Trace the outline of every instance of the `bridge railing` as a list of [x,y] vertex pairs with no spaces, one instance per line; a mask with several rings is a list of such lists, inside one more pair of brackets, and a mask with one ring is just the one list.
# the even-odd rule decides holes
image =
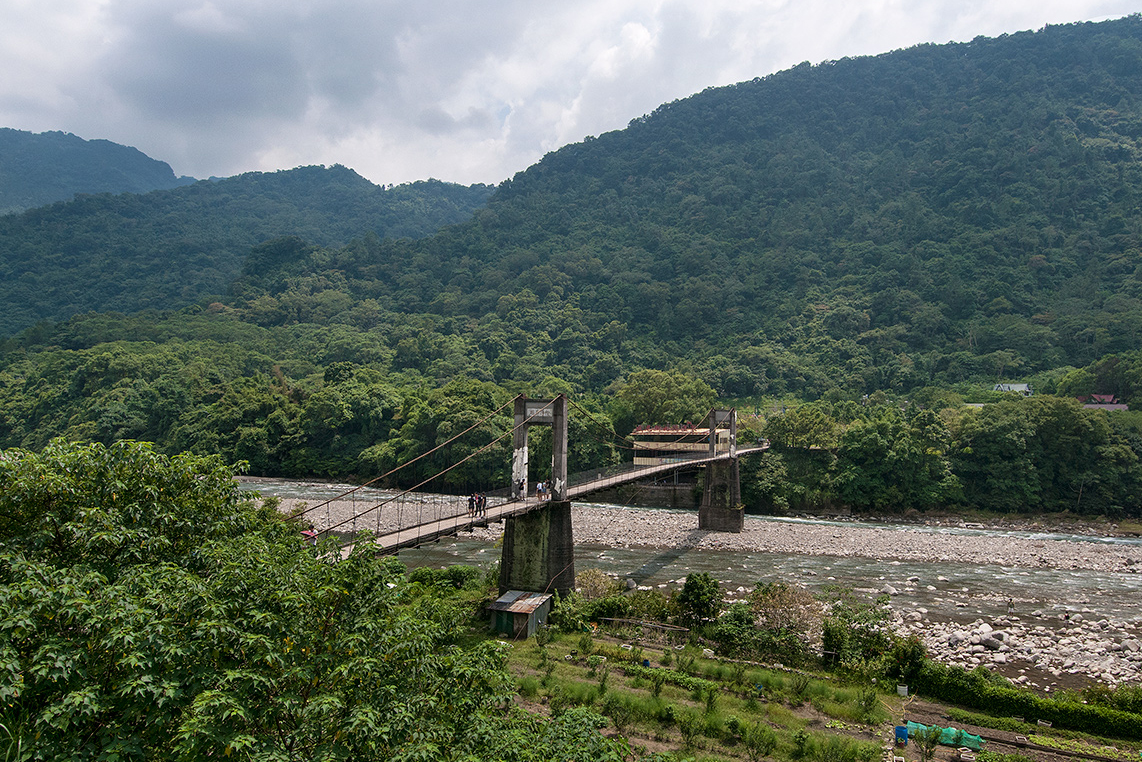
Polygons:
[[[630,474],[645,470],[650,467],[643,465],[636,465],[632,462],[625,462],[608,467],[587,469],[568,476],[568,488],[599,481],[607,482],[622,483]],[[497,489],[484,492],[492,504],[496,504],[509,500],[512,492],[510,485]],[[705,457],[705,452],[688,458],[677,458],[678,467],[685,467],[687,462]],[[534,495],[535,483],[529,483],[529,493]]]
[[[603,482],[605,487],[606,482],[621,483],[630,474],[646,470],[654,466],[638,465],[631,462],[627,462],[606,468],[596,468],[579,472],[568,477],[568,486],[573,487],[594,482]],[[681,457],[673,460],[669,465],[677,464],[678,468],[683,468],[691,461],[696,461],[705,457],[705,452],[689,457]]]

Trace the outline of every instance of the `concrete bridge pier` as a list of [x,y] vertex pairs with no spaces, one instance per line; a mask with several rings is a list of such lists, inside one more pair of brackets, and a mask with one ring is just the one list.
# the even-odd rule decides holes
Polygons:
[[744,527],[744,511],[741,504],[739,462],[736,458],[728,461],[706,464],[705,469],[705,482],[699,512],[699,529],[715,531],[740,533]]
[[[706,424],[709,431],[709,455],[714,458],[723,447],[731,457],[728,461],[710,463],[705,466],[705,482],[702,499],[699,509],[699,529],[715,531],[740,533],[744,527],[744,512],[741,499],[739,462],[737,458],[737,424],[736,409],[720,409],[711,411]],[[724,436],[719,443],[719,428]]]
[[574,560],[574,547],[570,501],[551,500],[531,512],[510,518],[505,523],[499,582],[501,594],[509,590],[518,590],[540,592],[557,592],[562,596],[568,595],[574,588],[575,573]]
[[550,401],[529,400],[523,395],[516,398],[514,410],[515,432],[513,439],[513,496],[524,500],[528,495],[527,472],[528,467],[527,430],[530,425],[550,425],[552,429],[551,497],[529,512],[506,519],[502,552],[499,585],[501,594],[510,590],[538,592],[557,592],[564,597],[574,589],[575,576],[571,505],[567,498],[568,410],[567,398],[562,394]]

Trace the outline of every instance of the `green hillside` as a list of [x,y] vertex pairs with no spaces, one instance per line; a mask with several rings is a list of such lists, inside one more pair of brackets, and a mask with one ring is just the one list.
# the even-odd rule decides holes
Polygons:
[[378,236],[421,237],[470,217],[472,210],[483,204],[492,189],[485,186],[464,187],[430,180],[386,189],[373,184],[343,166],[302,168],[274,173],[252,173],[148,194],[91,195],[0,219],[0,335],[8,335],[42,320],[60,320],[80,312],[178,308],[226,292],[252,246],[279,235],[299,235],[316,245],[337,246],[368,233]]
[[[569,391],[622,434],[676,397],[675,418],[700,416],[715,396],[761,410],[777,399],[819,401],[765,431],[783,451],[746,478],[751,505],[805,507],[839,503],[874,510],[957,505],[1138,515],[1142,507],[1142,415],[1084,410],[1066,396],[1097,392],[1142,405],[1140,266],[1142,16],[800,67],[665,105],[622,130],[561,149],[500,186],[471,219],[425,237],[391,228],[362,236],[334,212],[354,211],[361,179],[341,168],[251,176],[136,197],[95,197],[14,217],[8,241],[61,241],[22,259],[39,267],[3,297],[8,324],[88,309],[121,309],[39,325],[0,345],[0,444],[40,448],[49,438],[154,440],[164,452],[191,451],[247,460],[256,474],[374,475],[432,447],[521,391],[536,395]],[[999,381],[1028,380],[1049,397],[1005,402],[979,414],[957,408],[965,395],[982,402]],[[572,459],[584,468],[608,462],[617,452],[585,428]],[[501,478],[502,463],[492,456],[445,486],[462,490]],[[119,295],[85,305],[61,281]],[[219,220],[242,220],[243,232],[213,245]],[[227,199],[227,215],[207,215],[219,192]],[[468,199],[488,189],[448,189]],[[167,250],[171,265],[146,259]],[[280,190],[246,193],[252,183]]]
[[631,341],[666,349],[658,363],[688,357],[725,394],[901,389],[978,377],[1009,379],[1138,347],[1142,319],[1139,297],[1139,139],[1142,134],[1142,18],[1059,27],[962,44],[928,45],[880,56],[807,65],[663,106],[625,129],[561,149],[505,184],[472,223],[413,247],[388,243],[367,256],[340,261],[354,295],[395,300],[411,310],[482,317],[495,312],[501,298],[530,290],[546,308],[569,305],[622,322]]
[[139,150],[104,140],[85,140],[69,133],[57,132],[34,133],[0,127],[0,215],[14,213],[55,202],[68,200],[81,193],[144,193],[154,190],[171,188],[193,182],[191,178],[178,178],[167,163],[149,158]]

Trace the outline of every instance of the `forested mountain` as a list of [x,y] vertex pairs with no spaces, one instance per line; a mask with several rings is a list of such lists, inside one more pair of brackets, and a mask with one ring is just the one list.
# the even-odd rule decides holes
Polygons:
[[44,319],[59,320],[81,312],[113,310],[131,313],[146,308],[171,309],[194,303],[204,297],[223,294],[240,271],[251,247],[276,236],[296,235],[320,246],[339,246],[365,234],[418,238],[470,217],[472,210],[484,203],[492,188],[480,185],[465,187],[431,180],[383,189],[342,166],[301,168],[273,173],[254,173],[146,194],[92,195],[0,218],[0,335],[8,335]]
[[[40,325],[0,345],[0,444],[40,447],[53,435],[102,441],[150,438],[166,451],[218,452],[248,461],[257,474],[377,474],[431,447],[516,393],[569,392],[620,429],[648,420],[651,403],[679,395],[698,416],[716,396],[759,407],[765,399],[820,400],[784,440],[791,453],[817,428],[822,462],[806,466],[797,454],[757,476],[754,487],[775,505],[929,506],[966,500],[1007,510],[1042,507],[1137,513],[1142,510],[1142,417],[1082,410],[1073,399],[1011,403],[977,415],[961,410],[938,419],[899,412],[903,406],[956,409],[958,393],[978,395],[998,380],[1030,380],[1044,394],[1106,393],[1142,405],[1142,16],[1117,21],[1074,25],[797,68],[671,103],[619,130],[558,150],[503,184],[470,220],[417,240],[356,234],[352,225],[328,222],[356,196],[327,189],[359,182],[348,170],[302,170],[127,197],[91,197],[7,219],[0,246],[44,267],[10,287],[15,269],[0,270],[8,326],[24,325],[58,303],[91,310],[59,284],[61,271],[93,290],[108,289],[101,268],[132,280],[122,311],[189,304],[177,311],[90,315]],[[312,184],[277,207],[243,184]],[[206,244],[219,220],[241,219],[248,239]],[[592,466],[614,455],[608,446],[583,438],[572,459]],[[223,189],[234,217],[199,215]],[[1075,460],[1067,470],[1055,467],[1061,441]],[[192,301],[225,290],[226,297],[209,304]],[[856,406],[865,394],[881,404]]]
[[68,200],[80,193],[144,193],[154,190],[171,188],[193,182],[193,178],[177,177],[167,163],[150,158],[137,149],[102,140],[85,140],[69,133],[57,132],[34,133],[0,127],[0,215],[13,213],[59,201]]
[[445,315],[489,316],[526,288],[545,306],[568,305],[623,324],[629,337],[667,348],[662,363],[684,355],[707,366],[707,377],[725,393],[894,389],[979,377],[1011,378],[1138,347],[1142,323],[1139,276],[1142,110],[1142,18],[1105,23],[1062,26],[962,44],[926,45],[881,56],[808,65],[672,103],[618,131],[559,150],[505,184],[472,223],[413,246],[391,243],[369,252],[346,251],[336,259],[352,293]]

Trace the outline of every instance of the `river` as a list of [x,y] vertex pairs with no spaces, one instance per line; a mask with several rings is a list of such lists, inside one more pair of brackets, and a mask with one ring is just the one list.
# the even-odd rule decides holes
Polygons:
[[[619,579],[632,579],[642,588],[669,591],[693,572],[710,572],[731,595],[739,595],[760,581],[783,580],[822,594],[833,583],[872,597],[887,586],[894,588],[893,607],[902,610],[920,610],[932,621],[965,622],[1005,615],[1009,599],[1020,613],[1036,612],[1041,617],[1080,612],[1090,617],[1142,622],[1138,601],[1142,588],[1142,574],[1115,570],[1042,568],[981,563],[888,559],[823,553],[783,553],[689,547],[657,548],[576,544],[576,570],[596,568]],[[853,528],[875,528],[904,544],[926,534],[929,541],[941,537],[1030,540],[1045,544],[1066,543],[1079,556],[1097,547],[1120,546],[1124,549],[1142,549],[1142,539],[1048,532],[1019,531],[982,527],[956,527],[749,516],[749,522],[778,529],[794,524],[831,528],[839,544]],[[399,556],[409,567],[463,563],[486,567],[498,560],[500,550],[490,539],[463,535],[424,547],[400,552]],[[312,504],[340,495],[349,488],[344,485],[298,481],[261,479],[242,482],[242,487],[289,500],[304,500]],[[693,511],[575,503],[577,507],[603,509],[619,515],[651,515],[693,522]]]

